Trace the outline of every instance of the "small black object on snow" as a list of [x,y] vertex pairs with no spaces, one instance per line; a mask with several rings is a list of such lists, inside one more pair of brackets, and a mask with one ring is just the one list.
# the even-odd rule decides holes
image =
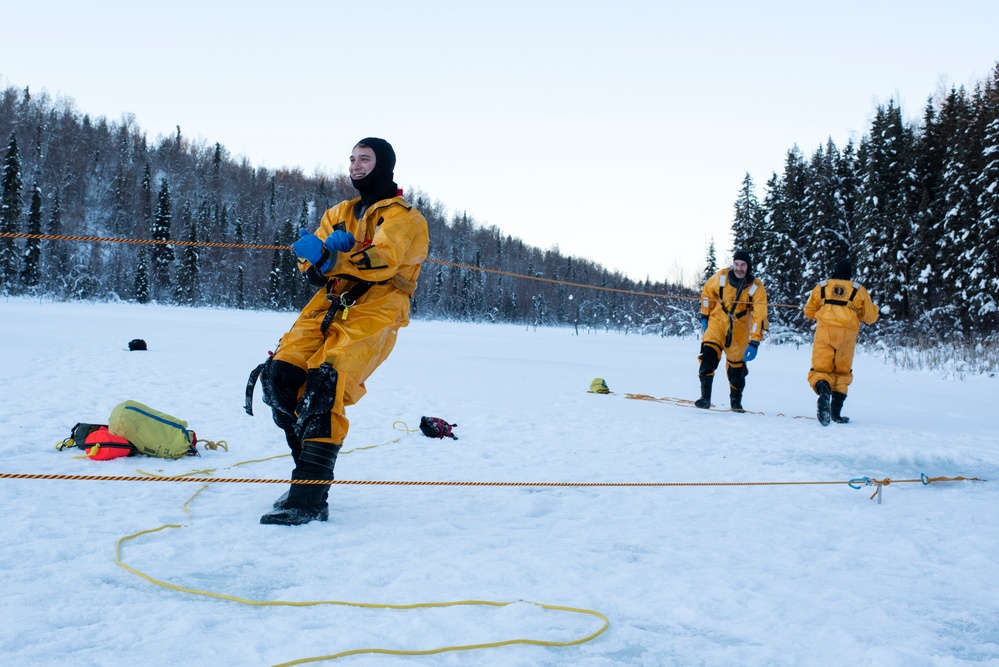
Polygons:
[[128,343],[128,347],[129,351],[143,351],[147,350],[147,346],[145,341],[141,339],[133,339]]

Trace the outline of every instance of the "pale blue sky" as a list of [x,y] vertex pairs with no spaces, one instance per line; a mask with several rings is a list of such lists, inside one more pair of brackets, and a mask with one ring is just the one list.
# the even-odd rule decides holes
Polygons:
[[185,136],[223,144],[231,153],[267,167],[344,169],[352,145],[363,136],[380,136],[393,143],[398,155],[396,181],[542,248],[553,246],[639,278],[696,280],[713,236],[721,262],[729,259],[732,207],[745,172],[752,174],[762,197],[764,184],[796,143],[807,156],[831,137],[839,148],[866,132],[877,104],[896,97],[908,119],[919,119],[927,97],[955,85],[971,86],[988,76],[999,57],[999,2],[958,0],[947,3],[845,0],[837,3],[766,2],[518,1],[491,3],[445,1],[356,3],[289,0],[284,2],[136,1],[0,0],[0,83],[73,98],[79,110],[117,120],[127,111],[154,138],[180,127]]

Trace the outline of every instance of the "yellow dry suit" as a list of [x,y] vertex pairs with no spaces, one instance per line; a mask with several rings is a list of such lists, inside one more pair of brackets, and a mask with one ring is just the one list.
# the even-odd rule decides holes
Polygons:
[[870,325],[878,319],[878,309],[873,303],[866,289],[858,283],[850,280],[831,279],[822,282],[815,286],[804,309],[805,316],[817,321],[812,352],[812,363],[807,380],[814,390],[817,382],[824,380],[828,382],[833,393],[845,394],[852,381],[852,364],[861,321]]
[[711,379],[720,362],[721,354],[725,353],[727,374],[732,397],[738,406],[749,370],[743,359],[745,351],[751,341],[761,342],[767,327],[767,316],[768,308],[766,291],[761,281],[748,272],[742,280],[735,276],[734,270],[726,267],[707,280],[702,290],[700,314],[708,319],[707,327],[702,337],[699,375],[702,382],[702,392],[706,382],[710,386]]
[[[292,327],[281,339],[272,359],[278,379],[268,404],[281,403],[292,410],[283,423],[281,411],[275,407],[275,421],[289,432],[297,415],[300,439],[342,445],[349,425],[344,408],[357,402],[366,392],[365,381],[387,357],[395,345],[397,331],[409,323],[410,299],[415,291],[422,263],[428,255],[429,237],[426,219],[401,196],[375,202],[358,217],[360,198],[342,202],[326,212],[315,235],[324,240],[334,229],[353,233],[355,245],[350,251],[337,253],[334,262],[322,275],[305,260],[299,260],[299,269],[327,282],[302,310]],[[311,374],[321,367],[334,369],[322,391],[309,392],[321,397],[319,406],[300,404]],[[306,409],[316,416],[302,433],[302,412]],[[321,417],[328,410],[329,420]]]

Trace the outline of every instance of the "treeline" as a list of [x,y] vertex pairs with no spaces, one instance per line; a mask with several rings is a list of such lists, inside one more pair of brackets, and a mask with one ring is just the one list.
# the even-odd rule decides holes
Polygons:
[[[866,335],[893,342],[998,340],[999,303],[999,63],[988,78],[971,89],[953,88],[942,99],[928,99],[919,124],[907,122],[895,101],[877,108],[869,133],[840,149],[830,140],[806,158],[797,146],[788,151],[782,174],[773,173],[760,201],[752,177],[747,173],[734,206],[733,248],[749,250],[774,306],[770,313],[774,338],[802,338],[808,327],[799,308],[816,282],[828,277],[835,262],[848,256],[884,315]],[[76,111],[72,102],[9,87],[0,93],[0,158],[0,232],[279,246],[289,246],[300,227],[314,228],[326,208],[356,195],[346,175],[256,168],[245,158],[235,159],[220,144],[189,140],[180,132],[150,141],[131,115],[112,122]],[[543,251],[465,214],[449,214],[445,205],[416,190],[405,194],[429,220],[431,247],[412,306],[415,317],[607,328],[669,336],[694,332],[695,294],[680,285],[633,281],[596,263],[561,254],[557,246]],[[257,309],[298,309],[314,291],[298,274],[290,250],[0,238],[0,293],[75,299],[126,300]],[[705,275],[717,268],[713,241],[706,260]],[[564,284],[576,283],[609,289],[585,289]]]
[[[896,342],[997,342],[999,279],[999,63],[988,78],[970,91],[953,87],[942,100],[928,99],[919,126],[906,122],[895,101],[878,107],[869,132],[856,146],[851,141],[840,151],[830,139],[807,159],[796,146],[788,151],[782,175],[775,174],[767,181],[762,202],[756,198],[752,178],[747,174],[736,203],[733,230],[735,246],[752,252],[755,273],[764,280],[772,303],[803,304],[815,283],[829,277],[834,262],[849,257],[856,266],[855,278],[865,285],[878,305],[885,307],[876,334]],[[779,335],[803,331],[801,311],[779,308],[771,310],[772,330]]]
[[[0,94],[0,137],[4,137],[0,186],[0,233],[275,246],[289,246],[300,227],[315,228],[326,208],[357,195],[346,175],[256,168],[246,158],[234,159],[223,146],[185,137],[178,126],[175,134],[151,141],[130,114],[114,122],[77,111],[72,101],[9,87]],[[405,194],[427,218],[430,229],[430,257],[441,262],[426,262],[413,304],[414,317],[609,328],[666,335],[692,330],[694,306],[688,301],[632,295],[624,292],[690,296],[691,292],[677,285],[633,281],[596,263],[560,254],[557,247],[542,251],[465,214],[449,215],[445,206],[419,190]],[[299,309],[315,291],[299,276],[291,250],[185,245],[96,242],[0,237],[0,292],[72,299],[119,300],[258,309]],[[563,282],[600,286],[608,291],[565,286]]]

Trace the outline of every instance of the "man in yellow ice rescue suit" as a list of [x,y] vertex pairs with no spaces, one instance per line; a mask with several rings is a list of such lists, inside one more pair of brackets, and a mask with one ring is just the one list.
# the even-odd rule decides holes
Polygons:
[[[334,464],[349,429],[344,407],[355,404],[366,392],[365,381],[393,350],[398,330],[409,323],[410,300],[416,288],[421,265],[428,255],[429,236],[426,219],[400,195],[394,180],[395,152],[387,141],[377,138],[363,138],[352,150],[348,175],[361,197],[343,202],[326,211],[315,234],[303,229],[293,246],[306,279],[321,288],[303,309],[290,330],[282,338],[273,356],[258,368],[265,403],[271,407],[276,424],[284,430],[295,462],[292,480],[332,480]],[[328,485],[293,485],[260,520],[265,524],[297,525],[328,518]],[[248,389],[248,407],[252,400],[253,374]]]
[[830,422],[847,423],[850,419],[842,415],[841,411],[852,379],[852,363],[861,321],[871,325],[878,319],[878,311],[865,288],[852,280],[852,265],[846,260],[837,263],[834,267],[832,279],[823,281],[815,286],[804,309],[805,316],[816,321],[812,355],[812,365],[808,375],[808,382],[818,396],[817,416],[821,426],[828,426]]
[[701,309],[702,340],[699,373],[702,396],[694,402],[696,407],[707,409],[711,407],[712,382],[723,352],[726,358],[731,411],[743,412],[742,399],[748,368],[746,363],[754,359],[767,326],[768,306],[766,292],[761,281],[749,272],[751,257],[745,250],[734,253],[732,269],[723,269],[706,281],[701,293]]

